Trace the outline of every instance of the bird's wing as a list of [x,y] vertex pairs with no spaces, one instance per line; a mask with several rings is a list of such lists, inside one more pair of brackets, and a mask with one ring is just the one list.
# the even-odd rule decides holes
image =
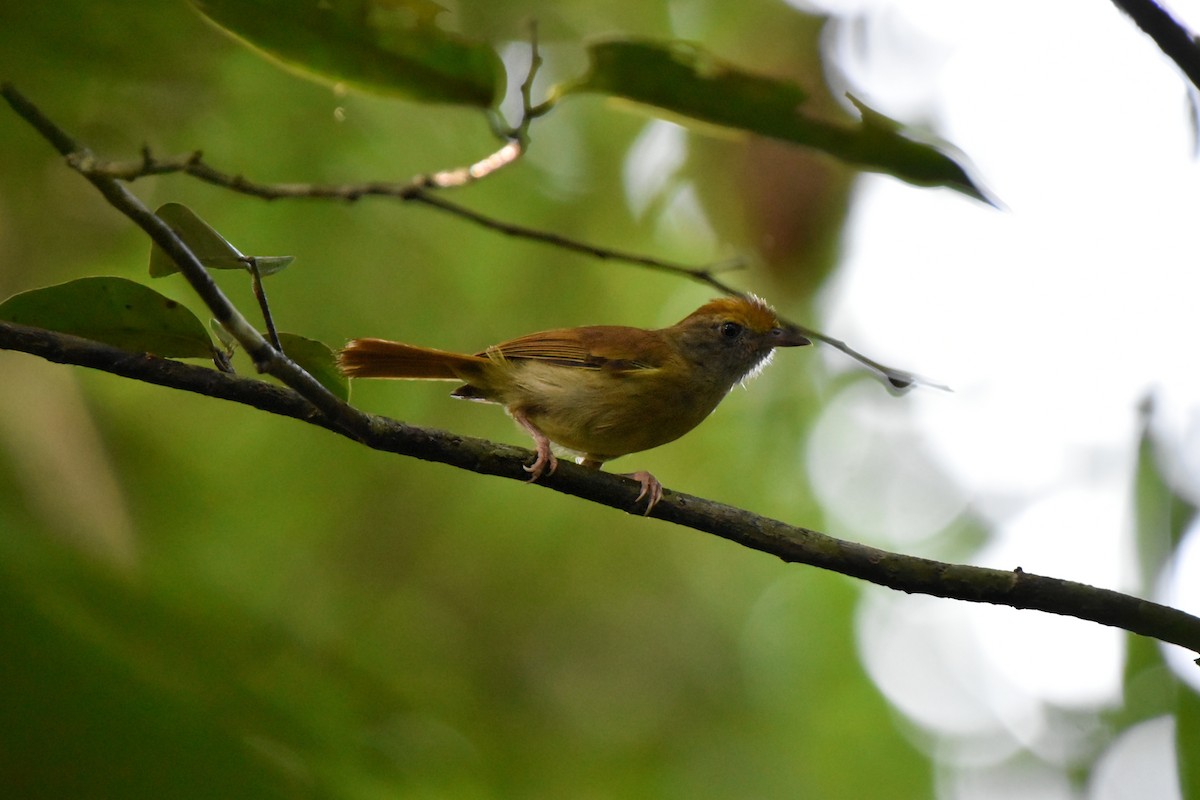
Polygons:
[[537,360],[568,367],[616,371],[633,371],[659,368],[670,358],[670,351],[658,332],[620,326],[592,326],[580,328],[551,330],[527,335],[489,348],[479,355],[498,360],[511,359]]

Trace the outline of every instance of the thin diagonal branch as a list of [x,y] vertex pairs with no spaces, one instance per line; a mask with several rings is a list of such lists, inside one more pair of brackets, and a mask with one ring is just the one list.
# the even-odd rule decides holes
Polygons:
[[561,234],[503,221],[465,207],[428,192],[420,192],[406,199],[441,210],[503,235],[550,245],[560,249],[589,256],[597,259],[618,261],[696,280],[724,293],[737,294],[736,291],[716,278],[717,272],[740,267],[740,261],[732,261],[706,267],[696,267],[631,252],[593,245]]
[[1141,30],[1151,37],[1162,52],[1172,59],[1188,78],[1196,89],[1200,91],[1200,41],[1157,3],[1152,0],[1113,0],[1114,4],[1131,17]]
[[[548,244],[563,250],[582,254],[603,260],[615,260],[694,280],[727,295],[746,297],[744,293],[718,277],[718,273],[741,267],[741,261],[729,261],[704,267],[695,267],[633,253],[595,246],[560,234],[501,221],[426,192],[411,195],[408,199],[437,208],[504,235]],[[917,385],[949,391],[948,387],[921,377],[913,373],[885,365],[856,350],[843,341],[790,320],[782,320],[811,339],[822,342],[842,352],[882,377],[894,390],[902,392]]]
[[[952,564],[895,553],[844,540],[691,495],[668,490],[650,515],[778,557],[785,562],[814,566],[905,592],[1043,611],[1112,626],[1200,652],[1200,619],[1176,609],[1110,590],[1030,573]],[[0,349],[26,352],[56,363],[80,365],[141,381],[239,403],[322,427],[376,449],[449,465],[474,472],[526,482],[523,466],[532,455],[525,449],[405,424],[382,416],[366,415],[367,424],[361,434],[352,434],[326,417],[312,415],[310,403],[295,391],[258,380],[144,354],[136,354],[80,338],[0,321]],[[639,486],[629,478],[563,462],[535,485],[636,514],[634,498]]]
[[140,161],[104,161],[93,158],[85,165],[90,174],[130,182],[146,177],[170,174],[184,174],[214,186],[265,200],[292,199],[329,199],[353,202],[366,197],[379,197],[420,203],[505,235],[549,245],[603,260],[618,261],[674,274],[705,283],[722,292],[735,292],[714,277],[716,272],[730,267],[729,262],[711,267],[695,267],[666,260],[591,244],[559,234],[503,221],[436,196],[432,189],[457,187],[494,173],[498,164],[508,164],[517,157],[519,145],[510,142],[498,151],[469,166],[418,176],[407,182],[372,182],[337,184],[287,183],[260,183],[239,174],[224,173],[205,162],[201,151],[175,157],[157,157],[144,147]]

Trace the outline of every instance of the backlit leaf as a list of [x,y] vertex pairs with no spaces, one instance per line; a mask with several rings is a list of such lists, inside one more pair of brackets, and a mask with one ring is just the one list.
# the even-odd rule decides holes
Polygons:
[[279,339],[285,355],[305,370],[333,394],[344,401],[348,401],[350,393],[350,382],[337,367],[335,353],[329,346],[319,341],[295,334],[279,332]]
[[291,264],[294,260],[294,256],[255,256],[254,262],[258,269],[261,276],[264,277],[275,274],[281,271]]
[[[155,214],[166,223],[206,267],[222,269],[245,268],[241,253],[189,208],[179,203],[168,203],[156,210]],[[178,272],[178,267],[172,258],[156,244],[151,244],[149,270],[151,277],[161,277]]]
[[[246,258],[242,253],[188,207],[178,203],[167,203],[155,211],[156,215],[165,222],[188,247],[205,267],[216,269],[248,269]],[[178,266],[170,256],[156,244],[151,244],[149,270],[151,277],[162,277],[179,271]],[[257,256],[253,258],[262,276],[271,275],[284,269],[294,260],[294,256]]]
[[689,43],[614,38],[589,46],[590,66],[588,72],[576,82],[560,87],[558,93],[593,92],[624,98],[694,120],[734,128],[814,148],[860,168],[887,173],[921,186],[947,186],[985,201],[983,190],[969,177],[964,167],[938,148],[905,135],[901,125],[852,98],[862,117],[858,125],[806,116],[802,111],[808,93],[795,83],[748,72],[722,60],[697,45]]

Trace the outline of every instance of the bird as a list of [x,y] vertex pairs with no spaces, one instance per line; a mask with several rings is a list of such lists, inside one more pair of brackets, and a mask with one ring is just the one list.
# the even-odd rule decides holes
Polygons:
[[[672,326],[656,329],[602,325],[540,331],[497,344],[475,354],[463,354],[375,338],[351,339],[338,354],[338,366],[346,377],[457,381],[463,384],[452,392],[452,397],[501,405],[534,442],[536,458],[524,467],[533,482],[555,471],[558,463],[552,444],[575,455],[582,466],[598,469],[610,460],[675,441],[705,420],[732,388],[756,375],[770,360],[776,348],[811,345],[798,328],[782,321],[765,301],[751,294],[713,299]],[[641,486],[633,505],[645,500],[647,516],[663,496],[662,484],[645,471],[626,474]]]

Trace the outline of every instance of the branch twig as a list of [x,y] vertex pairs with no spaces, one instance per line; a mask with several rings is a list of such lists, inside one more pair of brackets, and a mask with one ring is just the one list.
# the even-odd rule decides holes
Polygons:
[[[901,591],[1048,612],[1104,624],[1200,652],[1200,619],[1172,608],[1110,590],[1030,573],[951,564],[894,553],[833,537],[694,496],[668,490],[650,515],[720,537],[789,562],[811,565]],[[325,417],[312,415],[310,404],[297,392],[258,380],[144,354],[135,354],[80,338],[0,321],[0,348],[26,352],[56,363],[79,365],[154,384],[235,402],[325,428],[375,449],[446,464],[474,472],[526,482],[528,476],[523,467],[532,454],[525,449],[405,424],[382,416],[364,415],[367,423],[361,435],[351,434]],[[633,499],[639,488],[635,480],[562,461],[557,470],[534,484],[635,514]]]
[[1189,31],[1153,0],[1113,0],[1114,4],[1132,18],[1141,30],[1151,37],[1162,52],[1172,59],[1188,78],[1196,89],[1200,91],[1200,43]]
[[504,127],[498,121],[498,115],[494,116],[493,130],[498,136],[518,142],[524,148],[528,143],[528,133],[533,121],[549,112],[556,102],[553,98],[534,106],[532,99],[532,92],[534,81],[543,63],[539,47],[537,20],[530,20],[529,25],[530,47],[530,66],[520,87],[520,95],[522,103],[521,116],[516,126]]
[[732,289],[714,278],[714,273],[723,267],[694,267],[652,257],[599,246],[554,233],[506,222],[436,196],[430,189],[458,187],[495,172],[498,164],[511,163],[519,154],[519,145],[510,142],[498,151],[472,165],[418,176],[407,182],[369,182],[345,184],[279,183],[259,183],[241,175],[222,172],[205,162],[201,151],[179,156],[159,158],[143,147],[141,160],[134,161],[103,161],[92,157],[79,167],[92,175],[130,182],[146,177],[170,174],[184,174],[215,186],[265,200],[292,199],[329,199],[353,202],[365,197],[380,197],[421,203],[504,235],[542,243],[603,260],[619,261],[675,274],[705,283],[720,291],[734,293]]
[[284,352],[273,318],[262,281],[262,275],[255,257],[251,256],[242,258],[246,264],[252,280],[252,291],[259,305],[270,342],[274,349],[280,353]]

